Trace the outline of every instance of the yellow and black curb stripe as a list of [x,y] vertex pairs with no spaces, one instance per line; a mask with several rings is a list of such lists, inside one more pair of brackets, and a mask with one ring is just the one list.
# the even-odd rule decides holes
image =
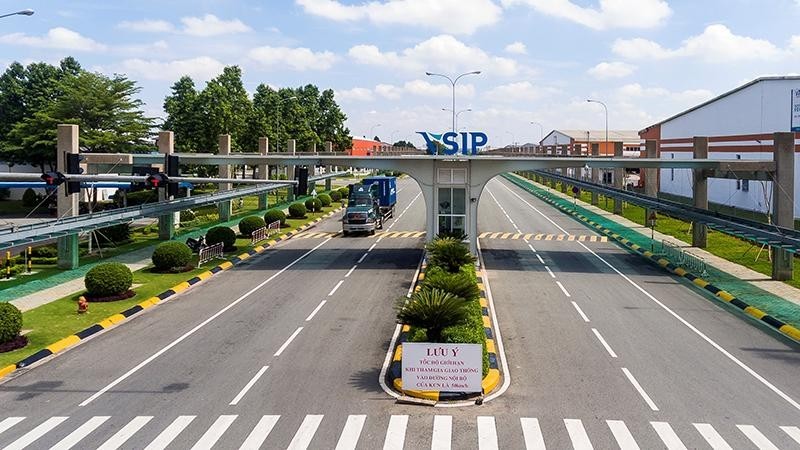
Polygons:
[[567,208],[548,197],[540,195],[510,177],[508,179],[537,197],[559,209],[563,212],[576,218],[582,222],[602,233],[653,263],[673,274],[686,279],[698,287],[703,289],[718,298],[738,308],[751,317],[764,323],[775,329],[784,335],[800,343],[800,329],[786,323],[743,301],[732,294],[715,286],[707,281],[674,264],[666,258],[647,250],[572,209]]
[[[397,341],[389,371],[393,387],[398,391],[413,397],[436,401],[449,401],[464,400],[475,397],[475,393],[442,392],[436,391],[425,391],[403,390],[402,385],[402,343],[408,341],[410,329],[409,325],[403,325]],[[482,275],[480,271],[476,270],[480,292],[479,302],[481,306],[485,337],[485,345],[487,350],[489,363],[489,371],[482,381],[482,395],[486,395],[495,389],[500,381],[500,373],[488,301],[485,293]],[[414,290],[418,291],[421,287],[420,282],[424,279],[426,266],[423,262]]]
[[286,240],[339,212],[341,207],[318,218],[295,230],[289,231],[284,235],[268,241],[264,244],[257,246],[246,252],[233,257],[198,275],[138,304],[133,306],[122,312],[111,316],[83,330],[56,342],[16,363],[0,368],[0,379],[12,373],[17,369],[24,368],[73,346],[83,340],[99,332],[112,327],[141,312],[175,295],[185,291],[192,286],[259,254],[281,241]]

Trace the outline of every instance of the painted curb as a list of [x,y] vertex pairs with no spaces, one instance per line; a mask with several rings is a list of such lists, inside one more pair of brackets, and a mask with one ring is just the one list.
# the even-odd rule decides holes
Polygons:
[[174,296],[187,290],[193,286],[250,258],[257,255],[274,246],[279,242],[287,240],[301,232],[306,230],[341,211],[343,208],[338,208],[308,223],[277,238],[269,240],[264,245],[259,245],[248,251],[235,256],[206,271],[201,273],[186,281],[182,282],[163,292],[131,307],[122,312],[111,316],[85,329],[58,341],[16,363],[0,368],[0,380],[16,371],[29,366],[55,354],[70,348],[82,341],[99,332],[113,327],[125,321],[131,317]]
[[695,275],[665,258],[651,252],[606,228],[574,210],[569,209],[558,204],[548,197],[540,195],[531,190],[515,177],[503,175],[508,180],[563,212],[574,217],[629,249],[669,272],[680,277],[687,279],[696,286],[701,288],[727,303],[732,304],[749,316],[766,324],[793,340],[800,343],[800,329],[797,328],[769,315],[763,311],[746,303],[729,292],[721,289],[700,277]]
[[[436,391],[425,391],[403,390],[402,385],[402,343],[408,340],[410,328],[408,325],[403,325],[397,341],[389,371],[391,375],[393,388],[397,391],[409,396],[434,401],[449,401],[464,400],[476,397],[476,393],[442,392]],[[484,288],[484,280],[480,271],[476,270],[480,292],[479,300],[482,310],[482,316],[484,325],[485,341],[489,362],[489,371],[482,381],[482,395],[487,395],[497,387],[501,379],[491,319],[488,302]],[[424,279],[426,266],[424,262],[416,281],[415,292],[420,290],[419,283]]]

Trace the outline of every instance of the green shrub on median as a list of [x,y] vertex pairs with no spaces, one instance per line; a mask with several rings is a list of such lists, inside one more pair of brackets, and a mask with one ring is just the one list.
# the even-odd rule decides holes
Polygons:
[[18,308],[11,304],[5,302],[0,304],[0,344],[11,341],[17,338],[22,328],[22,314]]
[[264,216],[264,222],[268,225],[274,222],[279,222],[281,227],[285,225],[286,221],[286,214],[281,210],[276,209],[272,209],[267,211]]
[[423,289],[414,293],[410,299],[402,297],[398,300],[397,317],[400,322],[408,325],[425,329],[429,342],[442,342],[442,334],[445,328],[465,322],[469,315],[469,303],[451,293],[437,289]]
[[456,273],[449,273],[439,267],[434,266],[427,271],[421,285],[423,289],[439,289],[452,294],[466,301],[474,301],[478,299],[480,295],[480,291],[477,285],[472,267],[467,267],[471,273],[463,271]]
[[206,234],[206,243],[210,246],[219,243],[223,243],[224,251],[231,251],[236,249],[235,242],[236,244],[236,234],[230,227],[218,226],[210,229]]
[[304,204],[300,203],[295,203],[290,205],[288,209],[290,217],[296,219],[301,219],[306,217],[307,209]]
[[312,212],[318,212],[322,210],[322,202],[317,198],[311,198],[307,200],[306,200],[304,204],[305,207],[307,211]]
[[111,297],[124,294],[129,290],[132,284],[133,276],[131,270],[123,264],[112,262],[110,263],[103,263],[96,266],[89,270],[85,277],[84,283],[87,290],[87,295],[92,298],[102,298]]
[[337,190],[334,190],[330,191],[329,196],[333,203],[334,202],[340,202],[342,198],[342,197],[341,193]]
[[172,272],[176,270],[183,271],[189,264],[192,257],[192,251],[185,243],[177,241],[170,241],[159,244],[155,249],[151,258],[157,272]]
[[317,198],[321,203],[322,207],[327,207],[331,205],[332,201],[332,199],[330,195],[324,193],[318,195]]
[[249,216],[242,219],[239,223],[239,230],[240,234],[246,237],[251,237],[253,232],[266,226],[265,220],[258,216]]
[[474,264],[475,258],[471,253],[468,247],[459,240],[451,238],[437,238],[425,246],[428,254],[429,265],[439,267],[450,273],[455,273],[459,272],[462,266]]
[[349,188],[347,187],[342,187],[338,189],[338,191],[342,197],[343,198],[347,199],[349,194]]

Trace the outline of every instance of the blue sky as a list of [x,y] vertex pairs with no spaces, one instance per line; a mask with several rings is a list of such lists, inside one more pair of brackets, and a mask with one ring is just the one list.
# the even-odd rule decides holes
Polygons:
[[457,110],[473,109],[460,115],[459,127],[487,132],[493,146],[539,140],[539,128],[529,122],[539,121],[546,129],[603,129],[604,121],[602,107],[584,102],[591,97],[608,103],[611,129],[640,129],[762,75],[784,75],[800,73],[800,0],[372,0],[354,0],[102,1],[2,0],[3,13],[31,7],[37,13],[30,17],[17,16],[0,19],[0,66],[15,60],[55,62],[72,54],[87,68],[109,74],[122,72],[140,83],[149,115],[162,116],[161,106],[171,84],[184,74],[190,74],[200,86],[227,65],[236,64],[243,68],[247,90],[253,91],[260,82],[279,87],[312,83],[335,90],[354,136],[374,133],[386,140],[415,139],[414,131],[447,131],[451,125],[451,114],[440,109],[451,107],[451,87],[444,79],[425,76],[425,71],[453,74],[480,69],[482,73],[459,81]]

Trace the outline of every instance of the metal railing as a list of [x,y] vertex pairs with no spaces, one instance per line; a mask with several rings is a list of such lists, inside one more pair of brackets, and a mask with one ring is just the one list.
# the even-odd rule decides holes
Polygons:
[[222,242],[200,249],[199,253],[198,266],[200,266],[213,259],[218,258],[224,258],[224,245]]
[[266,239],[270,236],[279,232],[280,228],[280,221],[274,221],[266,226],[258,229],[254,231],[251,235],[251,245],[255,245],[257,243]]
[[703,257],[701,257],[688,252],[677,246],[665,240],[661,240],[661,255],[675,265],[704,278],[708,276],[707,265]]

